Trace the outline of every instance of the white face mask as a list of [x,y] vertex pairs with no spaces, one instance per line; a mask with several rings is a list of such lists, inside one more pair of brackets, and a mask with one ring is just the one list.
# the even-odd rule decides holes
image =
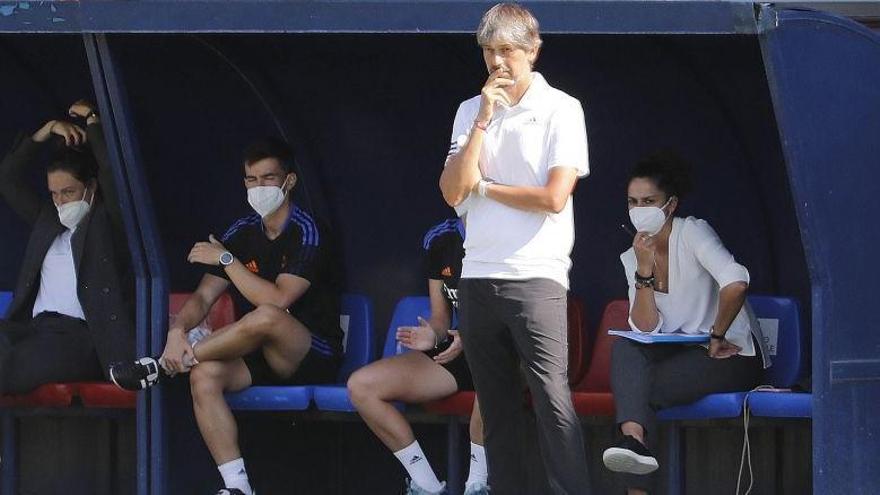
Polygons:
[[656,235],[663,227],[666,221],[667,217],[664,210],[671,200],[671,198],[661,207],[649,206],[651,207],[634,207],[629,210],[629,216],[633,225],[638,232],[646,232],[650,235]]
[[[73,201],[60,205],[56,205],[60,223],[70,230],[74,230],[78,224],[86,215],[90,209],[90,203],[84,200],[88,189],[86,188],[84,191],[82,200]],[[91,201],[94,199],[94,192],[93,190],[90,202]]]
[[259,186],[253,187],[247,190],[247,194],[248,202],[253,209],[263,218],[276,211],[283,203],[286,193],[283,189],[286,182],[280,186]]

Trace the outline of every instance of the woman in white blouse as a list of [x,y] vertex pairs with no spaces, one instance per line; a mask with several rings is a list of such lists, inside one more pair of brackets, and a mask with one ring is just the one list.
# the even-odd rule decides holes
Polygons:
[[612,355],[611,384],[615,399],[617,421],[622,435],[621,442],[603,452],[603,461],[610,470],[627,474],[624,480],[630,495],[650,492],[655,481],[650,474],[659,467],[648,447],[657,438],[655,412],[661,408],[690,403],[712,393],[749,390],[758,384],[765,367],[769,365],[758,343],[763,341],[757,321],[745,301],[750,276],[746,268],[737,263],[707,222],[693,217],[675,217],[674,213],[690,186],[687,167],[678,157],[668,154],[655,154],[637,164],[629,177],[628,198],[630,218],[636,231],[632,247],[620,256],[629,285],[630,325],[633,330],[649,333],[682,332],[692,334],[709,334],[709,346],[677,344],[641,344],[621,338],[615,342]]

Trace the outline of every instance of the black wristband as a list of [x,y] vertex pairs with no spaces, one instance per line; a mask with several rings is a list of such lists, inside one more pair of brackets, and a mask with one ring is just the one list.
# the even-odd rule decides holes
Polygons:
[[718,335],[714,333],[714,328],[713,326],[709,333],[710,339],[719,340],[724,340],[726,336],[722,335]]
[[655,280],[653,273],[647,277],[641,276],[636,270],[635,274],[635,284],[636,288],[642,288],[653,287]]

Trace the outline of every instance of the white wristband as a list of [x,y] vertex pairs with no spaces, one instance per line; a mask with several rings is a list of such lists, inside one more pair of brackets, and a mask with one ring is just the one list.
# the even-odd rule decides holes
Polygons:
[[478,184],[477,189],[478,194],[482,197],[486,197],[488,190],[488,186],[494,182],[490,180],[481,179]]

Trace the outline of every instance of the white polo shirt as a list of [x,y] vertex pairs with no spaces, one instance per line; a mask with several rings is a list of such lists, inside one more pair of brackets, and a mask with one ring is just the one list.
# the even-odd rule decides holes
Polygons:
[[[484,137],[479,162],[483,176],[504,185],[542,187],[547,185],[550,168],[561,166],[575,168],[580,178],[589,174],[587,140],[583,110],[578,100],[550,86],[540,74],[535,72],[530,86],[518,104],[508,108],[498,105]],[[570,254],[574,242],[573,201],[571,196],[559,214],[519,210],[488,198],[473,195],[467,199],[467,235],[464,245],[466,253],[463,261],[462,278],[485,278],[515,280],[546,278],[553,280],[568,288],[568,273],[571,265]],[[456,153],[467,141],[480,106],[480,95],[463,102],[458,108],[453,127],[450,155]]]
[[41,270],[40,285],[33,309],[32,315],[35,316],[42,312],[55,312],[76,318],[85,319],[84,313],[77,294],[77,277],[71,244],[73,231],[66,229],[57,236],[48,250],[44,258]]

